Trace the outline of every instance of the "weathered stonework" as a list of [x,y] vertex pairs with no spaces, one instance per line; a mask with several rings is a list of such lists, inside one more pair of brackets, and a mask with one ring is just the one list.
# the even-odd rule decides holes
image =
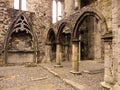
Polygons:
[[119,29],[120,20],[119,15],[120,15],[119,10],[120,12],[120,5],[119,7],[120,1],[118,0],[114,1],[114,0],[112,2],[113,6],[111,7],[113,7],[112,12],[112,19],[113,17],[112,22],[113,38],[114,36],[113,43],[113,58],[114,64],[113,62],[113,67],[114,81],[115,81],[114,84],[113,88],[110,90],[119,90],[120,88],[120,77],[119,70],[120,72],[119,68],[120,69],[119,61],[120,63],[119,58],[120,60],[119,54],[120,56],[120,52],[119,49],[120,51],[119,45],[120,39],[119,38],[120,34]]
[[52,20],[52,1],[50,0],[40,0],[42,1],[38,0],[33,0],[35,1],[31,0],[27,0],[27,10],[30,11],[34,12],[35,14],[34,20],[34,24],[33,28],[36,32],[36,33],[38,40],[38,44],[41,56],[40,54],[40,60],[44,59],[44,57],[43,57],[45,54],[45,46],[44,48],[45,44],[45,35],[44,35],[46,31],[47,30],[48,30],[51,24]]
[[[120,88],[120,69],[119,61],[120,57],[120,44],[119,46],[120,40],[119,38],[120,34],[119,30],[120,16],[119,12],[120,10],[120,5],[119,7],[120,1],[118,0],[90,0],[90,3],[88,2],[78,2],[82,0],[65,0],[61,1],[62,5],[62,20],[59,21],[54,24],[52,24],[52,0],[26,0],[27,2],[27,11],[23,11],[17,10],[14,9],[14,0],[1,0],[0,3],[0,63],[6,63],[6,54],[7,50],[6,46],[8,45],[9,47],[9,35],[12,30],[11,31],[11,27],[13,29],[16,22],[20,17],[18,16],[22,15],[25,16],[31,28],[33,36],[35,37],[35,56],[36,54],[35,62],[51,62],[55,60],[56,60],[56,66],[61,66],[63,61],[67,60],[72,62],[72,72],[75,73],[79,73],[79,61],[83,59],[89,59],[93,60],[102,61],[102,63],[104,59],[105,66],[105,70],[104,81],[102,84],[103,86],[112,90],[119,90]],[[9,64],[13,60],[15,64],[15,61],[16,57],[20,56],[19,55],[15,53],[15,55],[9,59]],[[30,53],[29,55],[24,55],[29,57],[25,58],[28,60],[30,59],[28,58],[34,58],[34,55]],[[20,47],[18,46],[19,49],[23,46],[25,46],[25,43],[22,43]],[[21,63],[21,59],[17,61],[16,62]],[[33,62],[33,60],[31,59],[27,62]],[[87,45],[83,48],[83,43]],[[87,51],[85,52],[81,52],[84,51],[87,47]],[[88,56],[86,57],[80,58],[82,57],[80,56]],[[83,3],[86,5],[81,6]],[[29,39],[32,41],[30,37]],[[12,56],[11,54],[8,56]],[[22,48],[25,49],[24,47]],[[88,52],[87,54],[85,53]]]
[[[44,59],[43,57],[45,54],[44,49],[45,49],[44,47],[45,43],[44,45],[45,39],[44,34],[49,27],[50,27],[51,23],[52,16],[51,13],[52,8],[51,1],[46,1],[48,2],[41,0],[42,1],[38,1],[28,0],[27,3],[27,13],[26,11],[24,12],[27,18],[28,19],[31,26],[34,34],[35,34],[37,39],[38,39],[37,42],[39,46],[38,46],[39,48],[38,49],[39,53],[38,53],[40,57],[38,58],[38,62],[40,62]],[[1,29],[0,38],[0,42],[1,40],[0,44],[1,50],[0,50],[2,54],[5,50],[5,47],[4,46],[6,41],[5,41],[8,34],[10,28],[13,23],[19,14],[20,13],[19,10],[17,10],[13,9],[14,5],[13,7],[14,3],[12,2],[15,0],[6,0],[8,1],[2,0],[4,1],[0,1],[0,23],[1,21],[0,25]],[[1,58],[4,59],[4,58],[3,54]],[[31,9],[32,4],[33,6]],[[3,59],[2,61],[4,61]]]
[[[106,54],[105,47],[106,47],[106,43],[102,41],[102,35],[104,35],[107,31],[111,31],[112,29],[112,1],[110,0],[99,0],[92,3],[79,9],[80,10],[76,10],[74,4],[72,7],[71,3],[74,1],[69,2],[68,4],[66,3],[67,1],[65,0],[65,4],[70,6],[72,8],[67,8],[68,6],[65,7],[66,12],[63,10],[66,15],[64,16],[63,14],[63,19],[52,25],[50,28],[53,28],[54,31],[56,35],[56,42],[57,42],[61,41],[59,39],[60,32],[62,33],[61,27],[63,25],[61,24],[68,23],[64,26],[68,25],[71,30],[71,43],[69,45],[73,46],[72,45],[74,41],[78,41],[79,43],[79,44],[77,48],[80,50],[84,49],[80,47],[79,46],[80,44],[81,46],[83,41],[79,41],[79,39],[77,35],[77,33],[80,33],[78,29],[81,29],[81,24],[84,19],[89,16],[93,16],[93,19],[90,18],[86,26],[90,29],[88,36],[89,34],[88,39],[89,43],[90,43],[88,47],[90,53],[91,52],[88,57],[90,57],[95,53],[94,57],[93,55],[92,57],[96,60],[100,61],[107,57],[105,55],[109,55],[107,56],[110,57],[104,60],[109,60],[107,59],[112,58],[111,56],[112,50],[111,50]],[[81,55],[80,51],[78,51],[79,53],[78,58],[75,56],[74,49],[72,50],[72,54],[69,55],[72,56],[73,60],[72,62],[73,70],[77,70],[77,72],[80,72],[76,69],[79,67],[75,68],[73,67],[76,66],[78,62],[76,63],[75,63],[76,61],[74,60],[81,60],[81,57],[80,57],[83,53]],[[84,28],[84,23],[83,25],[83,30],[87,28]],[[87,39],[86,37],[86,40],[84,39],[86,43]],[[93,30],[94,29],[93,33],[91,30]],[[59,54],[57,51],[56,54]],[[46,36],[47,38],[47,34],[46,32]],[[47,31],[49,32],[50,29]],[[58,60],[57,58],[56,62]],[[87,36],[83,37],[84,38]],[[61,60],[63,59],[62,57]],[[77,59],[75,59],[76,57]],[[48,34],[49,36],[49,33]],[[81,35],[82,37],[82,34]],[[94,37],[91,37],[92,36]],[[92,46],[94,47],[91,47]]]

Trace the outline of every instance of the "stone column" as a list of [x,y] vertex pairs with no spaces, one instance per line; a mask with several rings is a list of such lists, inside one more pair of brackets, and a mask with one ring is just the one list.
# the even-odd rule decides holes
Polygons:
[[105,54],[104,59],[105,65],[104,63],[105,68],[104,77],[104,82],[101,83],[102,86],[108,89],[112,88],[113,82],[114,84],[113,71],[113,66],[112,53],[112,37],[108,37],[110,38],[104,38],[105,45],[105,49],[104,52],[105,52],[104,56]]
[[56,63],[55,67],[62,67],[61,62],[61,47],[60,43],[57,43],[56,46]]
[[69,49],[67,43],[65,46],[65,61],[69,61],[69,56],[68,58],[69,54],[68,49]]
[[114,59],[113,57],[114,61],[114,69],[115,75],[116,83],[112,89],[113,90],[120,90],[120,12],[119,14],[120,10],[120,0],[112,0],[112,6],[113,4],[112,9],[112,23],[113,37],[114,35],[113,42],[114,40],[113,45],[113,49],[114,49],[113,53]]
[[79,40],[75,40],[77,41],[73,41],[72,46],[72,69],[71,73],[76,74],[80,74],[79,69]]
[[101,23],[100,19],[97,23],[97,18],[94,18],[94,59],[98,62],[103,62],[102,55],[102,49],[103,49],[102,45],[103,47],[101,38],[102,34],[99,32],[103,30],[101,30],[102,25],[101,27]]

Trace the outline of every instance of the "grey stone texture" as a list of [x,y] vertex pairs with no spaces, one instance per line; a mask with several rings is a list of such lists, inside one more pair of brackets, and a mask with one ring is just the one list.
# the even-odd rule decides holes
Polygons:
[[[79,73],[79,61],[81,62],[85,60],[94,60],[100,62],[104,62],[105,67],[104,68],[105,72],[104,75],[104,80],[101,84],[106,88],[113,90],[120,90],[120,75],[119,71],[120,67],[119,62],[120,64],[120,59],[119,55],[120,55],[119,45],[120,41],[119,36],[120,32],[119,27],[120,19],[119,15],[120,7],[120,1],[118,0],[65,0],[61,0],[62,4],[62,19],[53,24],[52,23],[52,0],[27,0],[27,11],[15,10],[14,7],[14,0],[0,0],[0,64],[13,63],[19,63],[26,59],[23,63],[30,62],[38,63],[39,62],[48,62],[55,61],[57,66],[62,66],[62,61],[70,61],[72,64],[72,70],[74,73]],[[11,51],[8,46],[14,46],[18,48]],[[22,16],[26,18],[25,20],[22,20],[22,24],[18,22]],[[23,34],[15,35],[13,34],[19,32]],[[13,40],[17,38],[20,39],[15,42]],[[17,60],[15,59],[19,57],[23,57]],[[14,29],[19,26],[21,28]],[[22,52],[23,56],[19,54]],[[25,39],[22,41],[23,37]]]

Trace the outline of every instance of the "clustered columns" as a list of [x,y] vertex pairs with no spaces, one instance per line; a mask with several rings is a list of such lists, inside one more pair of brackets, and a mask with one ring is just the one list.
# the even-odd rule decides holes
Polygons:
[[71,73],[76,74],[80,74],[79,69],[79,58],[80,60],[79,55],[79,40],[73,40],[72,45],[72,69]]
[[[104,75],[104,82],[101,83],[102,86],[108,89],[110,89],[112,86],[114,82],[114,80],[113,75],[114,77],[113,72],[113,66],[112,53],[112,36],[109,35],[110,37],[103,37],[104,43],[105,41],[104,45],[105,49],[104,50],[105,53],[104,56],[105,54],[104,58],[105,62],[104,60],[105,64],[104,65],[105,69],[103,70],[105,70]],[[108,35],[107,35],[107,36],[108,36]]]
[[62,57],[61,56],[62,53],[61,50],[62,49],[59,41],[57,42],[56,43],[56,63],[55,67],[62,67],[61,62]]

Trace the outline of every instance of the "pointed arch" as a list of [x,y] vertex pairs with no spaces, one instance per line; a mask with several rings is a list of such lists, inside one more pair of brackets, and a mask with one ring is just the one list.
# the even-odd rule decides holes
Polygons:
[[57,36],[57,42],[60,42],[61,34],[63,33],[67,33],[71,34],[71,29],[72,29],[70,24],[66,22],[62,22],[59,27],[58,29]]
[[[38,50],[38,41],[35,34],[32,29],[32,27],[29,22],[28,19],[27,17],[26,19],[26,16],[24,12],[23,12],[18,15],[10,26],[8,31],[6,35],[4,47],[5,51],[5,63],[7,63],[8,55],[9,52],[11,54],[12,53],[18,56],[20,56],[16,54],[21,52],[29,54],[29,56],[31,55],[33,59],[30,60],[30,62],[37,62],[38,54],[37,56]],[[27,61],[28,62],[29,62],[28,58]],[[23,64],[25,62],[24,60]],[[35,61],[32,61],[33,60]]]
[[12,34],[12,33],[16,32],[17,33],[19,31],[26,31],[26,33],[28,33],[33,37],[34,37],[32,29],[24,13],[20,13],[13,22],[10,26],[6,36],[7,36],[6,40],[5,40],[5,47],[4,45],[5,49],[7,47],[7,43],[6,42],[10,42],[9,41],[10,38],[9,38]]
[[47,37],[46,42],[49,43],[55,43],[56,39],[56,36],[54,31],[53,28],[50,28],[47,34]]
[[[100,12],[93,8],[89,6],[85,8],[82,8],[82,9],[78,16],[75,24],[73,29],[72,36],[73,39],[77,39],[78,38],[77,33],[77,32],[79,29],[79,28],[81,25],[84,19],[88,16],[93,16],[99,20],[100,20],[103,25],[104,31],[103,32],[106,32],[107,30],[107,26],[105,18]],[[106,33],[104,33],[104,34],[105,34]]]

